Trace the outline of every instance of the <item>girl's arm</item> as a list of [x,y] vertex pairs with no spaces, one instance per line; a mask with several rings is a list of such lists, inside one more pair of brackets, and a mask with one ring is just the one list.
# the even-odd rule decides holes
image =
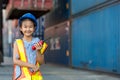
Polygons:
[[37,42],[34,46],[36,47],[36,55],[37,53],[36,57],[37,55],[36,60],[40,63],[38,64],[43,64],[44,62],[44,55],[42,55],[40,54],[40,50],[42,47],[43,46],[38,43]]
[[44,55],[41,55],[39,50],[37,50],[37,59],[36,60],[40,63],[38,64],[43,64],[44,62]]
[[29,64],[31,63],[24,62],[18,59],[20,58],[16,57],[18,56],[18,51],[16,43],[14,43],[13,52],[13,64],[16,64],[17,65],[26,67],[31,68],[35,71],[37,70],[37,66],[33,65],[35,64]]

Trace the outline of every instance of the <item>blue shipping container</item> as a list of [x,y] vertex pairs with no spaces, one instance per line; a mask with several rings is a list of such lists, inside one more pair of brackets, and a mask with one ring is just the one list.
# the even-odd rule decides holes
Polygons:
[[[69,5],[69,0],[54,0],[55,5],[53,10],[49,13],[46,15],[45,14],[46,18],[45,16],[45,21],[46,27],[48,27],[56,25],[62,22],[67,20],[68,19],[70,14],[69,11],[69,7],[68,3]],[[67,7],[67,5],[68,5],[68,6]]]
[[[69,31],[69,27],[68,27],[66,22],[63,22],[63,23],[50,27],[45,30],[45,39],[49,46],[45,54],[45,61],[48,63],[53,63],[65,65],[69,65],[69,54],[67,54],[68,49],[69,51],[68,44],[68,39]],[[49,40],[46,40],[47,39]]]
[[[120,75],[120,4],[116,4],[94,12],[88,14],[81,17],[74,18],[71,25],[72,27],[72,34],[71,32],[72,40],[72,52],[71,50],[72,58],[72,65],[73,67],[84,68],[94,70],[98,70],[108,72],[112,72],[119,73]],[[96,0],[99,1],[105,1],[103,0]],[[73,11],[74,14],[77,11]],[[93,0],[88,0],[91,1],[95,1]],[[75,0],[73,0],[74,3]],[[79,0],[80,3],[81,0]]]
[[[89,8],[109,0],[71,0],[71,12],[73,16],[74,14],[76,14],[76,13],[81,12]],[[110,0],[109,1],[110,1]]]

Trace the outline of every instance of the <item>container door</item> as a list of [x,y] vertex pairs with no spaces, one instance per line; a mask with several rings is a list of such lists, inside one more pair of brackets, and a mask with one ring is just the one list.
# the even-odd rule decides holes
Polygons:
[[68,41],[69,33],[69,27],[68,27],[66,22],[64,23],[63,21],[63,23],[56,25],[53,26],[46,29],[45,32],[45,39],[48,39],[47,42],[49,46],[45,54],[45,57],[46,63],[52,63],[65,65],[69,65],[69,46],[68,48],[69,42],[68,43],[69,39]]
[[72,24],[72,65],[75,67],[88,68],[88,69],[104,71],[111,72],[115,72],[117,68],[117,58],[116,60],[117,53],[116,49],[117,45],[117,40],[118,38],[117,33],[118,33],[117,29],[118,23],[117,12],[118,6],[112,6],[107,8],[106,8],[89,14],[81,17],[74,18]]

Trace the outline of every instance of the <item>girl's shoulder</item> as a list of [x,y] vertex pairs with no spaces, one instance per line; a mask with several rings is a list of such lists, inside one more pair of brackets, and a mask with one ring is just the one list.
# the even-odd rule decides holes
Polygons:
[[33,37],[33,42],[39,42],[41,40],[37,37]]
[[17,44],[17,40],[22,40],[20,39],[16,39],[13,41],[13,45],[16,49]]
[[17,40],[21,40],[23,39],[18,39],[20,38],[14,40],[14,44],[16,44]]

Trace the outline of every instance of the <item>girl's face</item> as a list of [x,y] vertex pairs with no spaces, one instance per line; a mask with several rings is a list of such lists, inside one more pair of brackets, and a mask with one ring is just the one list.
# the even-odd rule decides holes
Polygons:
[[22,31],[23,35],[27,37],[28,37],[32,36],[33,32],[34,34],[35,28],[34,24],[31,20],[27,19],[23,21],[21,27],[20,26],[20,31]]

